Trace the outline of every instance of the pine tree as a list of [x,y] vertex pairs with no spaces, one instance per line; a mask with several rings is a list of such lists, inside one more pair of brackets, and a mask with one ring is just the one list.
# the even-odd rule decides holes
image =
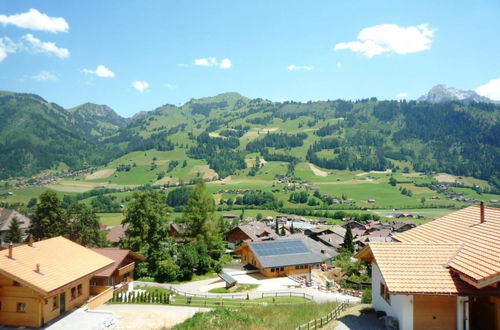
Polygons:
[[275,223],[275,231],[276,235],[279,235],[279,228],[278,219],[276,216]]
[[354,251],[353,237],[351,227],[350,225],[347,225],[346,229],[346,233],[344,238],[343,247],[346,250],[352,252]]
[[11,222],[7,233],[5,239],[6,242],[19,243],[22,241],[22,233],[20,229],[20,223],[17,217],[13,217],[12,221]]
[[100,225],[98,217],[92,208],[84,204],[78,204],[78,203],[70,206],[66,213],[67,221],[69,225],[68,234],[68,238],[84,246],[88,246],[95,247],[99,246],[101,240],[99,232],[100,230]]
[[293,226],[293,222],[292,220],[290,227],[290,233],[293,234],[295,233],[294,224]]

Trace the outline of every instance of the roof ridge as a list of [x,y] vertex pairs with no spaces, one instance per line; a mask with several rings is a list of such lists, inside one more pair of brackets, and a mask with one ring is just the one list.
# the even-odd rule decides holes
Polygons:
[[451,263],[456,256],[465,248],[465,244],[463,243],[462,243],[453,256],[449,259],[445,265],[445,268],[449,268]]

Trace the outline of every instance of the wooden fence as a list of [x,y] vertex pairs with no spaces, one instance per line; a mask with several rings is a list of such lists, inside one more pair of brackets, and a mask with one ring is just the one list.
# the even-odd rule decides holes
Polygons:
[[99,286],[101,287],[95,287],[91,286],[90,288],[91,294],[96,294],[96,295],[88,300],[87,305],[88,309],[94,309],[112,299],[114,295],[113,288],[111,287]]
[[333,310],[326,315],[326,316],[316,319],[312,320],[297,327],[295,330],[305,330],[303,329],[312,330],[319,329],[321,328],[333,320],[337,319],[341,312],[345,310],[349,305],[349,303],[343,302]]

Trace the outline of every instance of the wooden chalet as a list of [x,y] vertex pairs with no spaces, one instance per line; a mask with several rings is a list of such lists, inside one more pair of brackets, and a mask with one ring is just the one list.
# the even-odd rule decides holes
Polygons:
[[309,275],[313,267],[329,260],[329,257],[314,252],[300,239],[254,242],[246,242],[233,252],[240,254],[242,262],[249,264],[258,269],[260,273],[267,277],[276,277],[300,274],[304,274]]
[[[0,324],[15,327],[41,327],[62,314],[86,303],[95,306],[112,298],[112,289],[105,287],[90,287],[90,280],[94,275],[104,270],[112,264],[113,260],[62,237],[57,237],[27,244],[0,251]],[[90,301],[89,296],[95,296]]]
[[232,229],[226,233],[226,240],[231,243],[235,244],[239,244],[244,241],[260,241],[277,237],[277,236],[274,230],[261,222],[255,222],[250,224],[244,225],[240,225]]
[[106,236],[107,240],[114,246],[119,246],[117,245],[121,242],[119,241],[126,236],[126,231],[128,227],[127,225],[119,225],[117,226],[112,227],[109,231]]
[[134,273],[136,263],[145,260],[144,256],[141,255],[130,250],[117,248],[94,248],[92,250],[114,261],[114,263],[109,267],[94,275],[91,280],[91,285],[96,286],[109,286],[113,287],[114,291],[118,291],[133,290]]
[[481,205],[468,207],[394,236],[394,242],[386,243],[370,243],[355,255],[358,259],[372,263],[372,304],[376,310],[383,311],[390,317],[397,320],[400,329],[453,329],[500,329],[500,208],[485,207]]

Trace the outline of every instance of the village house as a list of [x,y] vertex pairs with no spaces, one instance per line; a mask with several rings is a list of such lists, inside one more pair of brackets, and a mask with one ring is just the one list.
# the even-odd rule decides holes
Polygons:
[[259,222],[255,222],[253,223],[244,225],[240,225],[232,229],[226,233],[226,240],[231,243],[235,244],[239,244],[244,241],[259,241],[273,238],[277,236],[274,230],[263,223]]
[[112,289],[104,287],[90,287],[90,280],[94,275],[104,270],[112,264],[113,260],[62,237],[57,237],[33,243],[30,239],[28,244],[0,251],[0,324],[15,327],[41,327],[62,314],[88,302],[91,295],[96,295],[92,303],[103,303],[112,297]]
[[23,239],[26,238],[26,233],[32,221],[27,217],[23,215],[15,210],[4,208],[0,208],[0,245],[4,243],[11,243],[5,241],[6,236],[13,220],[16,217],[19,222],[19,227],[23,235]]
[[111,286],[117,292],[133,290],[134,273],[136,264],[137,263],[146,259],[141,255],[130,250],[111,247],[106,248],[93,248],[92,250],[114,261],[114,263],[109,267],[95,274],[91,281],[91,286]]
[[258,269],[261,274],[267,277],[276,277],[294,275],[305,275],[310,280],[310,274],[313,267],[329,260],[331,257],[314,252],[300,239],[286,239],[284,240],[277,240],[258,242],[247,242],[233,252],[240,254],[242,262],[249,264]]
[[370,243],[355,255],[358,259],[372,263],[372,304],[376,310],[385,312],[388,316],[398,320],[400,329],[464,329],[500,329],[500,208],[485,207],[481,205],[468,207],[428,223],[394,236],[395,242],[385,243]]
[[106,236],[107,240],[112,244],[110,245],[117,246],[120,242],[120,240],[126,236],[127,225],[120,225],[112,227],[109,231]]

